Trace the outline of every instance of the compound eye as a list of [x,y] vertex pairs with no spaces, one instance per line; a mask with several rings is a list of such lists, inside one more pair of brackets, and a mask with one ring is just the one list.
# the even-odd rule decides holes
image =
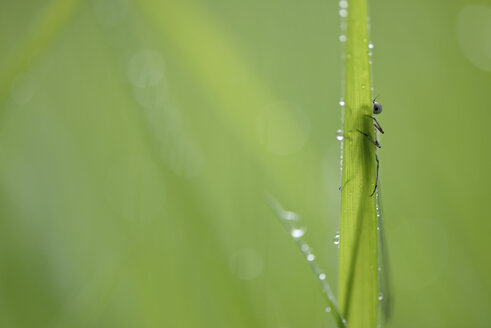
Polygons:
[[374,101],[373,104],[373,114],[380,114],[382,111],[382,105],[379,103]]

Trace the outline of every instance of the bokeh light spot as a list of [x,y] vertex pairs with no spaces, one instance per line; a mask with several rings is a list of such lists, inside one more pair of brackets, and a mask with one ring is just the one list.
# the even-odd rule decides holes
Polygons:
[[164,62],[162,56],[158,52],[150,50],[142,50],[135,55],[128,63],[128,76],[132,85],[139,88],[151,87],[159,83],[164,74]]
[[230,264],[231,270],[239,279],[244,280],[249,280],[253,279],[257,277],[262,273],[264,265],[263,262],[263,257],[255,249],[245,248],[240,250],[235,254],[231,257]]

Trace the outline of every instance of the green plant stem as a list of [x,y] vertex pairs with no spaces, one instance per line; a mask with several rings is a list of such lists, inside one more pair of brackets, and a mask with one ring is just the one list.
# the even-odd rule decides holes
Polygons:
[[[346,318],[349,328],[377,327],[378,292],[377,229],[376,196],[370,196],[375,186],[376,176],[374,134],[372,115],[371,87],[368,48],[367,8],[366,0],[350,0],[347,22],[346,66],[345,76],[346,82],[344,135],[342,189],[341,210],[341,232],[339,278],[339,303],[342,314]],[[360,131],[369,135],[363,135]]]

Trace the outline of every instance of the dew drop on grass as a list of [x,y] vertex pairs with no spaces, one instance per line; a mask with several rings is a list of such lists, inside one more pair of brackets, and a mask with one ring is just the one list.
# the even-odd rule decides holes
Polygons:
[[371,41],[368,45],[369,50],[370,49],[373,49],[374,47],[374,45]]
[[348,1],[346,0],[342,0],[338,2],[340,3],[339,4],[340,8],[345,9],[349,8],[348,7]]
[[340,233],[338,232],[336,232],[333,238],[333,244],[339,247],[340,243]]
[[345,9],[340,9],[339,12],[340,17],[344,18],[348,16],[348,11]]
[[305,230],[301,228],[295,228],[291,230],[291,236],[296,239],[300,238],[305,234]]
[[381,301],[383,300],[383,293],[381,292],[379,292],[378,296],[378,300]]
[[344,43],[345,41],[346,43],[347,39],[346,35],[340,35],[339,37],[339,41]]
[[341,98],[339,102],[339,104],[342,108],[343,107],[345,106],[345,102],[343,98]]
[[299,217],[297,213],[290,211],[286,211],[284,214],[284,219],[290,221],[299,221]]
[[[332,292],[328,282],[326,274],[320,269],[319,265],[316,261],[316,257],[313,253],[313,251],[303,239],[306,232],[305,228],[301,226],[300,216],[293,212],[285,211],[282,207],[274,198],[270,197],[270,205],[284,224],[290,234],[295,240],[304,257],[307,261],[312,271],[321,284],[323,292],[326,294],[330,304],[337,304],[336,298]],[[326,312],[333,312],[339,318],[343,318],[336,306],[332,309],[327,307]]]
[[343,135],[343,131],[340,129],[336,131],[336,138],[338,141],[342,141],[344,137]]

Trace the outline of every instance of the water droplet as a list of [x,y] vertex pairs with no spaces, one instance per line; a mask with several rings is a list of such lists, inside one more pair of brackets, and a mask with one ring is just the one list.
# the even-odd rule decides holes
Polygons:
[[347,17],[348,15],[348,11],[345,9],[340,9],[339,11],[339,15],[343,18]]
[[315,255],[313,254],[308,254],[307,257],[307,261],[311,262],[315,260]]
[[340,106],[344,107],[345,106],[345,102],[344,99],[340,99],[339,104]]
[[331,313],[331,308],[330,307],[326,307],[325,311],[329,313],[330,311]]
[[343,324],[346,324],[346,319],[343,318],[342,320]]
[[372,56],[372,52],[370,50],[368,53],[368,56]]
[[383,293],[381,292],[379,292],[378,296],[378,300],[381,301],[383,300]]
[[346,35],[340,35],[339,37],[339,41],[344,43],[345,41],[346,43],[347,39]]
[[301,228],[295,228],[297,229],[292,229],[291,232],[291,236],[296,239],[299,238],[300,238],[305,234],[305,230]]
[[382,267],[378,267],[378,271],[381,272],[382,271]]
[[370,49],[373,49],[374,48],[374,44],[370,42],[368,45],[369,50]]
[[299,221],[299,217],[297,213],[290,211],[285,211],[283,218],[286,220],[291,221]]
[[339,247],[340,243],[340,233],[338,232],[336,232],[333,238],[333,244]]
[[340,129],[336,131],[336,138],[338,141],[342,141],[344,137],[343,133],[344,132]]
[[340,3],[339,4],[340,8],[346,9],[347,7],[348,9],[348,1],[346,0],[342,0],[338,2]]
[[319,276],[320,281],[321,280],[325,280],[326,279],[326,275],[323,273],[322,272]]
[[380,227],[377,227],[377,231],[380,231]]
[[310,249],[308,245],[304,243],[304,244],[301,245],[301,250],[304,252],[308,252]]

